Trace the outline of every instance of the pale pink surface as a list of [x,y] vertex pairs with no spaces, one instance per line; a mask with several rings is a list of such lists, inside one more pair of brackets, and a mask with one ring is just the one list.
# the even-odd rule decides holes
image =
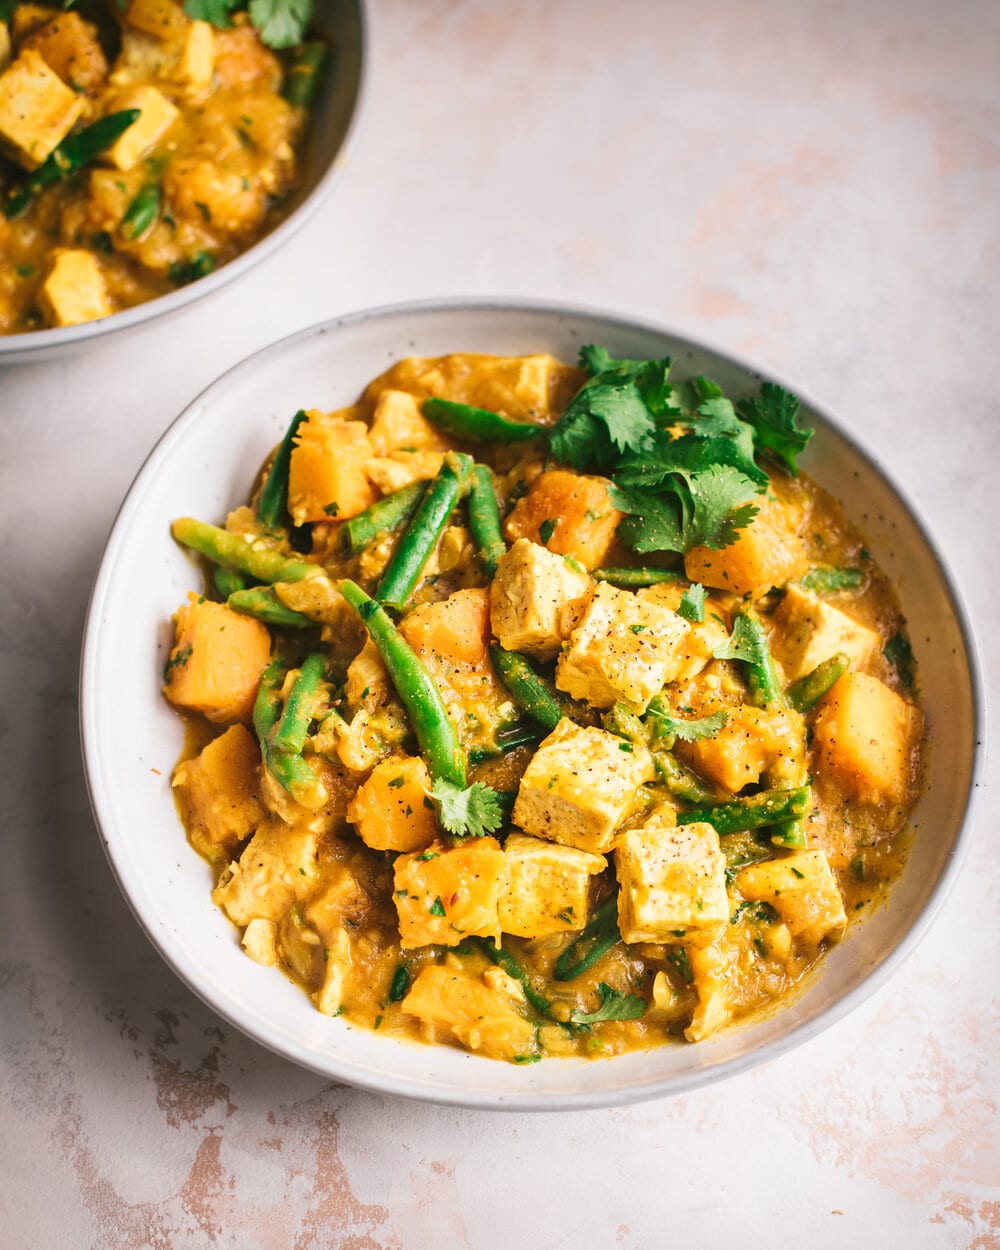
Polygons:
[[354,307],[437,294],[516,294],[589,303],[664,321],[753,357],[795,379],[865,435],[927,512],[967,593],[996,694],[998,665],[996,344],[1000,328],[1000,9],[989,3],[720,3],[703,9],[659,3],[377,3],[371,101],[352,167],[329,203],[290,246],[234,287],[179,318],[66,362],[7,371],[0,379],[0,492],[9,522],[0,585],[5,612],[0,756],[10,765],[3,792],[4,870],[0,878],[0,1057],[0,1247],[319,1249],[323,1247],[714,1247],[742,1239],[782,1246],[992,1247],[1000,1245],[999,871],[988,800],[966,869],[930,937],[879,996],[825,1035],[765,1068],[681,1099],[608,1112],[504,1118],[393,1102],[329,1085],[276,1059],[220,1024],[158,961],[119,898],[92,826],[78,762],[74,690],[83,607],[108,524],[143,456],[172,417],[222,369],[284,332]]

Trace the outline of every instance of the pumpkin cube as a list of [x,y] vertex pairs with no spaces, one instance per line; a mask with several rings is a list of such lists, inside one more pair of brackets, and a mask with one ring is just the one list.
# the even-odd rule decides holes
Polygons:
[[109,316],[113,311],[100,263],[92,253],[79,249],[55,249],[50,269],[41,289],[41,301],[48,323],[54,326],[78,325]]
[[554,658],[582,615],[593,590],[592,580],[570,566],[564,558],[527,539],[519,539],[499,561],[490,590],[490,614],[493,633],[505,649],[521,651],[543,660]]
[[689,743],[678,742],[675,747],[676,753],[702,775],[727,790],[737,793],[745,787],[758,782],[763,774],[774,768],[783,760],[797,759],[800,753],[801,731],[796,732],[795,721],[801,722],[797,716],[780,709],[761,709],[745,704],[727,710],[728,720],[713,736]]
[[401,948],[408,949],[430,944],[454,946],[470,935],[498,937],[500,933],[498,910],[499,900],[507,883],[507,865],[498,842],[493,837],[481,837],[468,840],[449,849],[436,842],[422,852],[400,855],[394,865],[394,898],[398,914]]
[[361,840],[372,849],[408,852],[424,849],[435,839],[437,824],[430,798],[431,781],[423,760],[417,757],[391,758],[377,764],[348,807],[347,819],[353,823]]
[[808,945],[817,945],[825,939],[838,940],[846,928],[846,916],[840,892],[823,850],[815,849],[797,852],[786,857],[762,861],[744,868],[736,878],[736,886],[741,895],[749,901],[768,903],[775,909],[792,935],[799,937]]
[[509,875],[508,885],[500,901],[500,925],[503,932],[526,938],[540,937],[584,928],[587,919],[590,877],[603,871],[608,864],[604,857],[513,832],[506,839],[504,849]]
[[152,85],[139,85],[120,92],[115,98],[113,110],[140,109],[140,116],[104,153],[102,159],[122,171],[131,170],[162,139],[179,115],[179,111],[163,93]]
[[678,671],[682,647],[688,632],[687,622],[668,609],[604,582],[597,586],[557,665],[556,687],[597,707],[608,707],[621,700],[640,713]]
[[600,855],[609,849],[619,826],[634,812],[642,784],[652,778],[655,767],[646,747],[629,743],[600,728],[578,726],[565,717],[540,745],[522,776],[513,812],[513,822],[529,834]]
[[443,600],[418,606],[401,623],[400,632],[422,660],[431,656],[455,665],[481,665],[487,661],[490,627],[488,591],[484,588],[468,588],[455,592]]
[[715,828],[703,822],[677,826],[675,809],[669,804],[662,804],[638,827],[621,834],[614,853],[619,885],[619,926],[623,940],[628,943],[710,942],[722,931],[730,916],[725,883],[726,864]]
[[526,494],[517,503],[505,522],[505,534],[510,541],[527,538],[555,553],[572,557],[587,569],[598,567],[604,560],[613,543],[617,526],[623,514],[612,505],[607,489],[608,483],[602,478],[583,476],[568,470],[557,469],[544,472],[537,477]]
[[433,1040],[438,1031],[454,1038],[469,1050],[491,1057],[511,1060],[536,1053],[534,1025],[517,1011],[511,996],[464,972],[441,965],[432,965],[422,969],[401,1004],[404,1012],[422,1021],[431,1031],[429,1040]]
[[360,421],[348,421],[313,410],[299,428],[290,460],[288,504],[293,521],[297,525],[312,521],[341,520],[354,516],[374,502],[377,496],[365,472],[364,465],[372,456],[366,425]]
[[921,733],[922,719],[920,711],[875,677],[854,671],[843,674],[822,701],[814,723],[814,748],[817,771],[835,779],[849,795],[864,804],[901,803],[906,796],[911,777],[913,748]]
[[176,640],[167,663],[164,692],[169,701],[183,710],[200,713],[217,723],[250,719],[262,671],[270,659],[271,642],[269,631],[261,622],[191,593],[188,602],[174,615]]
[[182,797],[195,844],[202,853],[231,850],[249,835],[264,818],[265,811],[258,797],[260,778],[260,753],[254,736],[241,724],[235,724],[206,746],[199,755],[178,765],[173,776],[172,785]]
[[736,542],[717,550],[702,546],[692,548],[685,557],[685,573],[689,580],[739,595],[751,594],[754,598],[803,575],[809,567],[805,545],[796,532],[796,519],[790,509],[776,499],[762,494],[753,500],[758,512],[749,524],[739,531]]
[[103,85],[107,77],[108,65],[97,36],[96,27],[71,10],[60,14],[36,29],[22,42],[21,51],[30,48],[38,52],[59,77],[76,92],[96,93]]
[[43,163],[74,126],[85,108],[85,100],[74,92],[45,61],[38,51],[27,47],[0,75],[0,144],[26,169],[33,170]]
[[852,662],[852,667],[863,667],[871,656],[878,651],[880,643],[878,634],[843,611],[830,605],[814,593],[792,584],[788,588],[774,616],[774,632],[771,639],[773,653],[780,662],[788,682],[795,681],[809,673],[821,663],[839,652],[847,654]]

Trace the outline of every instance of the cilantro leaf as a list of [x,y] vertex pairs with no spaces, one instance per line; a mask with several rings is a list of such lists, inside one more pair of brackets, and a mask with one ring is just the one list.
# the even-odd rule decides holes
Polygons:
[[883,650],[883,655],[896,670],[902,683],[906,689],[912,691],[914,686],[914,657],[911,645],[906,637],[901,633],[897,632],[888,641]]
[[767,661],[761,645],[761,638],[748,618],[741,615],[736,617],[730,638],[714,650],[713,657],[717,659],[741,661],[750,664],[761,664]]
[[689,483],[694,504],[694,515],[685,537],[685,552],[695,546],[703,546],[718,550],[734,542],[738,531],[746,526],[757,514],[758,508],[750,502],[758,493],[754,484],[738,470],[728,465],[717,465],[691,479]]
[[501,802],[497,792],[483,783],[477,782],[464,789],[440,777],[432,786],[432,795],[436,802],[438,817],[443,828],[454,836],[481,837],[498,829],[503,821]]
[[685,742],[701,741],[715,736],[728,722],[729,712],[722,710],[701,718],[689,720],[677,719],[662,711],[655,709],[651,706],[647,714],[653,717],[657,738],[668,737]]
[[656,495],[648,492],[624,490],[613,486],[608,493],[616,508],[629,514],[617,527],[617,536],[636,552],[671,551],[684,552],[684,501],[677,495]]
[[262,42],[274,49],[290,47],[301,42],[312,16],[313,0],[249,0],[248,9],[252,23],[258,29]]
[[571,1011],[569,1018],[571,1023],[579,1025],[588,1025],[608,1021],[639,1019],[646,1012],[646,1002],[636,994],[617,991],[606,983],[600,982],[596,988],[601,1005],[593,1012],[584,1012],[578,1008]]
[[241,0],[186,0],[183,7],[186,15],[194,21],[205,21],[217,28],[226,28],[231,26],[230,14]]
[[729,465],[711,465],[699,472],[677,468],[663,486],[661,493],[613,488],[609,493],[617,508],[630,514],[618,527],[618,536],[635,551],[642,553],[664,550],[686,553],[694,547],[705,546],[717,550],[735,541],[738,530],[746,526],[757,513],[757,508],[750,502],[758,493],[755,485],[738,470]]
[[700,623],[704,621],[704,612],[706,597],[705,587],[698,583],[692,583],[683,593],[677,609],[678,615],[692,623]]
[[768,451],[785,466],[793,476],[797,474],[797,456],[807,445],[813,434],[813,429],[800,427],[797,420],[800,405],[798,398],[774,383],[766,382],[762,384],[759,397],[742,399],[737,406],[740,417],[754,427],[757,446]]

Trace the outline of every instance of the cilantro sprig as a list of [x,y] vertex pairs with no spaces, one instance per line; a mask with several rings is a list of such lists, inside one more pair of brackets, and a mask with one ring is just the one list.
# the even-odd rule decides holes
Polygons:
[[699,718],[687,720],[673,717],[667,712],[651,706],[647,713],[657,738],[668,738],[685,742],[696,742],[714,737],[728,723],[729,713],[724,710]]
[[603,981],[597,984],[597,991],[600,1002],[599,1007],[592,1012],[585,1012],[579,1009],[571,1010],[569,1018],[571,1023],[577,1025],[589,1025],[609,1021],[636,1020],[645,1014],[646,1002],[636,994],[617,991]]
[[431,793],[434,800],[439,821],[446,831],[456,837],[482,837],[497,830],[503,822],[503,812],[500,798],[496,791],[484,783],[476,782],[466,788],[439,777],[433,784]]
[[247,3],[242,0],[185,0],[184,11],[191,19],[206,21],[219,29],[232,26],[232,12],[245,7],[264,44],[277,50],[294,46],[301,43],[313,15],[313,0],[251,0]]

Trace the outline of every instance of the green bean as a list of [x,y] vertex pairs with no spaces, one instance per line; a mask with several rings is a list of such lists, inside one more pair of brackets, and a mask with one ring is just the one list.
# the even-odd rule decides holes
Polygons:
[[822,662],[813,670],[787,688],[786,696],[791,707],[802,714],[806,713],[823,697],[850,666],[850,657],[841,651]]
[[814,566],[801,578],[799,585],[818,594],[830,594],[860,587],[864,580],[863,570],[852,568],[839,568],[828,566]]
[[595,964],[597,960],[621,940],[618,927],[617,912],[618,901],[617,895],[613,895],[600,905],[578,936],[560,955],[555,963],[553,973],[555,980],[568,981],[581,975]]
[[231,595],[247,589],[247,580],[237,571],[222,565],[215,565],[213,569],[213,581],[217,592],[223,599],[228,600]]
[[606,582],[621,588],[637,588],[678,581],[681,575],[677,572],[656,568],[625,568],[609,567],[592,570],[589,575],[596,580]]
[[448,452],[437,476],[429,485],[385,569],[376,594],[379,603],[401,610],[409,599],[466,483],[473,464],[472,458],[463,454]]
[[132,200],[121,219],[120,228],[124,237],[132,240],[140,238],[153,226],[159,215],[161,199],[161,189],[158,182],[145,184]]
[[239,589],[230,594],[227,599],[227,606],[239,613],[253,617],[269,625],[281,628],[307,628],[316,624],[311,618],[286,606],[271,587],[255,587],[246,589]]
[[776,826],[770,840],[773,845],[788,849],[805,849],[807,845],[805,826],[804,821],[800,818],[788,821]]
[[235,534],[193,518],[186,517],[173,521],[172,532],[175,539],[215,562],[243,572],[258,581],[268,583],[281,581],[296,582],[312,577],[325,577],[323,571],[317,564],[288,557],[251,535]]
[[745,666],[747,683],[752,702],[762,708],[787,706],[785,697],[762,623],[752,607],[747,606],[738,609],[734,616],[734,625],[741,619],[744,639],[751,644],[755,658],[742,660]]
[[321,41],[311,41],[302,44],[285,80],[283,94],[288,103],[296,107],[309,108],[313,104],[320,88],[330,55],[329,45]]
[[256,503],[256,514],[259,521],[269,529],[290,526],[291,522],[288,512],[288,481],[291,456],[294,446],[294,439],[301,425],[307,418],[305,410],[299,410],[293,418],[271,461],[266,479],[262,487]]
[[652,750],[652,758],[659,779],[674,796],[688,802],[704,805],[713,803],[716,797],[715,792],[698,778],[696,774],[685,766],[668,750]]
[[469,763],[475,765],[505,754],[521,746],[538,744],[542,736],[536,724],[521,722],[498,731],[494,744],[471,748],[468,754]]
[[479,551],[484,570],[489,580],[494,577],[499,559],[506,553],[507,547],[502,536],[500,514],[489,468],[477,463],[473,468],[468,501],[470,527]]
[[529,975],[512,954],[501,946],[495,945],[491,940],[479,937],[470,939],[491,961],[521,985],[526,1000],[537,1013],[545,1018],[552,1019],[550,1002],[532,985]]
[[325,667],[325,658],[321,653],[313,652],[306,657],[286,698],[281,716],[271,735],[271,744],[276,751],[300,755],[303,749]]
[[795,820],[806,814],[810,800],[810,786],[768,790],[749,797],[735,799],[725,803],[700,807],[677,815],[677,824],[708,823],[712,825],[721,836]]
[[544,432],[544,427],[531,423],[512,420],[495,412],[431,396],[423,401],[422,412],[431,422],[459,438],[488,443],[506,443],[517,442],[536,437]]
[[126,109],[105,116],[64,139],[40,166],[28,175],[27,179],[8,191],[3,211],[6,219],[13,219],[25,211],[33,197],[48,187],[62,181],[94,159],[116,141],[140,116],[140,109]]
[[416,655],[396,628],[381,605],[371,598],[353,581],[345,578],[340,584],[341,593],[363,622],[409,715],[419,745],[433,779],[444,779],[464,788],[466,784],[466,759],[457,735],[435,683]]
[[545,684],[537,675],[526,658],[518,652],[505,650],[495,643],[490,646],[490,658],[503,685],[519,707],[547,730],[553,730],[565,714],[561,706]]
[[252,720],[258,739],[265,768],[286,791],[300,804],[313,809],[322,805],[328,795],[325,787],[300,754],[282,752],[273,748],[272,733],[280,717],[282,700],[281,693],[285,670],[280,660],[274,659],[266,667],[261,678],[252,714]]
[[621,702],[616,702],[602,717],[602,722],[604,729],[635,744],[648,745],[650,735],[647,728],[637,714]]
[[412,516],[426,491],[428,482],[418,481],[409,484],[377,501],[366,509],[343,522],[339,531],[339,540],[345,555],[356,555],[370,543],[384,534],[395,530]]

